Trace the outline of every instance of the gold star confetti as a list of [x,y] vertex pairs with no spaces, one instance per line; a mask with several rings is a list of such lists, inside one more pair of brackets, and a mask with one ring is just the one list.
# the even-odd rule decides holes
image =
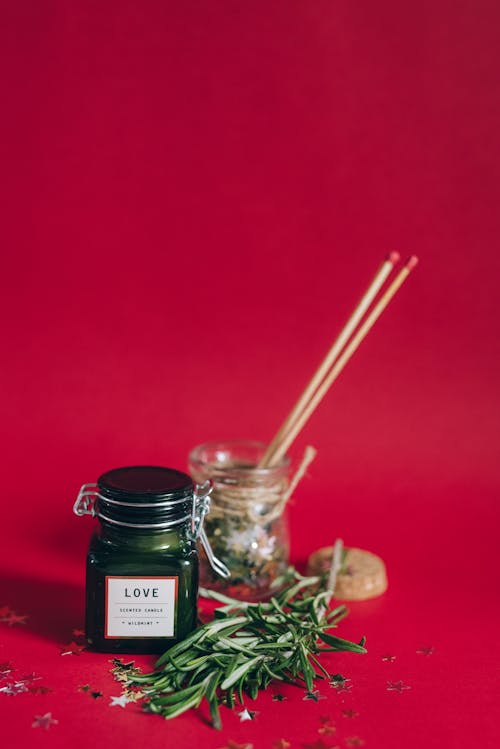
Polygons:
[[146,697],[146,694],[136,687],[125,689],[124,693],[128,698],[132,702],[136,702]]
[[318,728],[318,732],[322,735],[331,735],[335,733],[337,729],[336,728],[334,724],[330,721],[326,722],[324,722],[322,726]]

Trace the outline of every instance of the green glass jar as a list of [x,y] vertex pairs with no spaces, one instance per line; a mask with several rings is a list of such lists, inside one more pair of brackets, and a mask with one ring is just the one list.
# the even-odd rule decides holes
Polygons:
[[197,616],[198,566],[197,538],[206,539],[203,530],[203,519],[209,508],[210,483],[196,486],[188,475],[179,471],[155,466],[135,466],[112,470],[100,476],[96,484],[87,484],[82,487],[74,507],[76,515],[88,514],[98,517],[100,522],[91,539],[87,559],[86,586],[86,638],[94,650],[112,653],[160,653],[188,635],[195,627]]

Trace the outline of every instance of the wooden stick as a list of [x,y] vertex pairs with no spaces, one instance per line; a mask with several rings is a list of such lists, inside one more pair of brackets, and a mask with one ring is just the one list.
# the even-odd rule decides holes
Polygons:
[[357,326],[400,257],[398,252],[391,252],[382,264],[362,298],[310,381],[268,447],[259,464],[260,468],[266,467],[285,434],[290,430],[332,366],[340,352]]
[[293,442],[349,360],[408,276],[412,269],[416,266],[418,259],[413,255],[398,274],[349,343],[307,405],[288,431],[282,435],[282,439],[268,459],[267,466],[275,465],[285,454]]
[[326,589],[332,598],[335,593],[336,582],[341,566],[342,561],[343,543],[342,539],[337,539],[334,545],[333,550],[332,559],[329,576]]
[[311,446],[307,446],[304,453],[302,460],[289,485],[284,496],[284,502],[286,503],[290,499],[298,484],[306,472],[309,466],[316,456],[317,452],[315,448]]
[[322,619],[326,612],[330,603],[331,599],[335,594],[335,590],[338,574],[341,568],[342,562],[343,542],[341,539],[337,539],[334,544],[333,549],[332,558],[326,590],[327,594],[328,594],[324,605],[318,611],[318,618]]

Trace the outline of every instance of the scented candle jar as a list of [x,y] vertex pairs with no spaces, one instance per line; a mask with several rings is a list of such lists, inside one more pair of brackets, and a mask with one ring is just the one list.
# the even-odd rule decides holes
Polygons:
[[202,555],[200,562],[200,581],[202,586],[223,592],[237,598],[253,601],[263,600],[273,594],[276,580],[287,571],[289,556],[289,536],[285,513],[285,506],[288,498],[290,462],[287,455],[275,466],[266,468],[257,467],[267,448],[263,443],[249,441],[207,443],[193,449],[189,457],[189,471],[196,482],[212,481],[213,485],[210,516],[206,519],[205,530],[214,553],[229,569],[231,577],[223,579],[215,575],[206,556]]
[[135,466],[112,470],[100,476],[96,484],[87,484],[82,487],[74,507],[76,515],[91,514],[99,519],[99,525],[91,539],[87,557],[86,580],[86,610],[85,631],[88,642],[97,651],[115,653],[160,653],[189,634],[196,625],[199,565],[197,543],[198,537],[203,536],[203,519],[209,507],[210,482],[197,487],[188,475],[179,471],[155,466]]

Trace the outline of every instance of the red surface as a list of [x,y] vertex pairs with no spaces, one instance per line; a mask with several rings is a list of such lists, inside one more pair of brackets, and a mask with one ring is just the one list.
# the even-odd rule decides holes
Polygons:
[[[330,715],[338,729],[324,743],[344,747],[356,735],[370,748],[498,746],[498,487],[498,165],[498,3],[489,2],[218,2],[3,3],[0,46],[2,58],[2,218],[3,422],[2,583],[0,601],[29,616],[27,626],[1,627],[0,661],[10,660],[23,672],[35,671],[53,691],[45,695],[0,696],[2,746],[72,746],[223,747],[229,738],[265,749],[282,737],[295,747],[318,740],[319,716]],[[60,656],[58,647],[82,621],[84,556],[92,522],[75,519],[70,510],[80,484],[117,465],[146,462],[184,468],[189,447],[207,439],[270,438],[385,254],[393,248],[422,261],[293,448],[296,456],[308,442],[320,451],[290,510],[295,561],[337,537],[382,554],[388,565],[390,589],[383,599],[355,606],[339,633],[368,637],[369,655],[338,657],[330,666],[352,679],[352,691],[312,704],[291,688],[282,704],[264,694],[255,705],[260,714],[251,725],[228,713],[220,735],[193,714],[170,722],[107,704],[118,693],[103,655]],[[59,722],[48,731],[30,727],[34,716],[50,711]],[[400,694],[386,691],[386,681],[403,679],[412,689]],[[97,701],[76,689],[86,683],[106,695]],[[415,652],[426,644],[436,648],[429,658]],[[360,716],[343,718],[340,709],[353,707]],[[386,652],[398,656],[391,664],[380,659]]]

